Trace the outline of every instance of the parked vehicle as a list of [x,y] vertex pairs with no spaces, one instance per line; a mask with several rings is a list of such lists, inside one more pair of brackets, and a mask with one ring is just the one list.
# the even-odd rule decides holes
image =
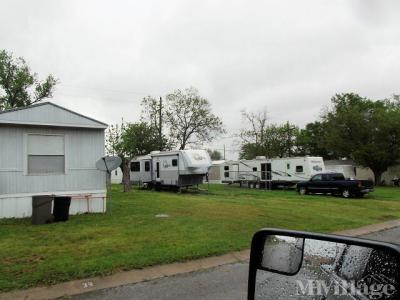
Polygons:
[[211,165],[211,160],[207,151],[205,150],[179,150],[175,151],[166,151],[162,152],[158,151],[153,151],[148,155],[140,157],[131,161],[130,169],[131,168],[130,176],[133,182],[157,188],[170,187],[181,188],[196,185],[203,183],[203,179]]
[[314,157],[306,156],[304,157],[292,157],[267,159],[264,157],[256,157],[256,159],[250,160],[240,160],[238,168],[238,182],[242,185],[257,185],[260,187],[271,186],[269,187],[289,186],[293,186],[297,183],[308,179],[315,174],[326,171],[322,157]]
[[366,194],[374,190],[373,186],[373,182],[369,180],[360,180],[346,179],[342,173],[321,173],[313,176],[310,180],[297,183],[297,190],[299,194],[304,195],[310,193],[330,194],[343,196],[344,198],[355,197],[362,197]]

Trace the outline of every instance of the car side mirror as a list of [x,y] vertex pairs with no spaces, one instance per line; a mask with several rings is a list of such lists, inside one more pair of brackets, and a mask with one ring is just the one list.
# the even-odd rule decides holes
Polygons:
[[349,237],[276,229],[264,229],[253,235],[250,258],[248,285],[248,299],[288,299],[292,298],[311,299],[330,299],[334,298],[347,299],[399,299],[400,291],[400,246],[387,243]]

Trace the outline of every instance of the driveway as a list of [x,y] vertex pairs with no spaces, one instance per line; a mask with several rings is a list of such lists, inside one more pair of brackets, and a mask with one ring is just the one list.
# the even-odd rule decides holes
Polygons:
[[[180,299],[188,300],[199,299],[246,299],[247,293],[247,287],[248,265],[244,263],[236,263],[206,270],[163,278],[156,280],[113,288],[87,293],[72,297],[72,299],[122,299],[169,299],[173,300]],[[361,236],[366,238],[400,244],[400,227]]]

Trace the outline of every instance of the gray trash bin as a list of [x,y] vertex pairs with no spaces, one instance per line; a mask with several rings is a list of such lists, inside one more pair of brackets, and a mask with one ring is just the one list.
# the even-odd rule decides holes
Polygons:
[[52,206],[52,204],[54,197],[50,196],[33,196],[32,199],[32,224],[36,225],[43,224],[51,223],[53,221],[52,210],[51,212]]

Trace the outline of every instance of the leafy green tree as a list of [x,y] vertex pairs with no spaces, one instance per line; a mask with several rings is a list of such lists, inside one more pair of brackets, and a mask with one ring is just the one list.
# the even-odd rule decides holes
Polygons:
[[121,167],[123,174],[123,179],[124,191],[126,192],[131,189],[130,173],[130,161],[135,157],[145,155],[158,148],[159,142],[159,135],[158,131],[155,127],[143,122],[135,123],[123,123],[120,125],[111,125],[107,131],[106,148],[108,154],[119,156],[122,160]]
[[208,149],[207,152],[209,153],[211,160],[221,160],[222,158],[222,154],[218,150],[214,150]]
[[297,142],[298,154],[300,155],[321,156],[325,159],[333,159],[338,157],[332,149],[327,149],[327,132],[326,123],[321,121],[315,121],[306,125],[304,129],[300,130],[299,134],[297,138]]
[[397,163],[400,158],[400,105],[399,101],[382,100],[375,101],[365,98],[353,93],[348,93],[344,94],[337,94],[332,99],[332,108],[324,114],[322,118],[327,134],[326,143],[328,148],[334,150],[337,155],[341,157],[350,157],[357,163],[363,166],[368,167],[374,172],[375,181],[376,185],[381,183],[381,175],[389,167]]
[[30,69],[23,58],[13,58],[12,54],[1,49],[0,54],[0,111],[8,109],[27,106],[35,103],[47,98],[52,97],[52,94],[57,81],[52,75],[48,75],[46,79],[40,82],[36,73],[32,73]]

